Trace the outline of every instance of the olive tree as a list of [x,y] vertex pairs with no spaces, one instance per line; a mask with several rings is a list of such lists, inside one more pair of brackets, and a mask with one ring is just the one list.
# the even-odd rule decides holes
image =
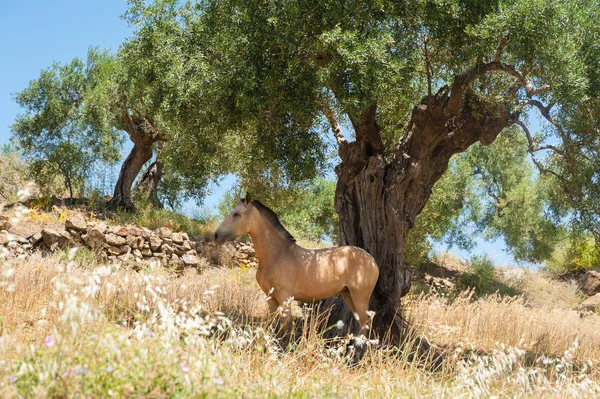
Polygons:
[[30,82],[28,87],[15,95],[15,100],[26,111],[19,115],[11,128],[13,138],[19,145],[25,158],[30,161],[31,172],[38,183],[45,185],[60,176],[72,199],[76,188],[82,188],[94,165],[99,162],[112,164],[118,161],[122,140],[119,132],[112,128],[104,129],[93,122],[86,108],[84,99],[88,93],[98,85],[99,69],[110,58],[107,53],[91,47],[86,61],[77,58],[66,64],[55,63],[52,67],[42,70],[38,78]]
[[[490,146],[502,132],[517,126],[525,139],[525,147],[539,171],[557,182],[555,202],[581,209],[581,219],[592,231],[596,222],[594,194],[597,182],[599,62],[597,18],[600,6],[596,1],[422,1],[261,1],[207,0],[182,4],[176,19],[185,32],[178,71],[188,78],[176,109],[185,110],[190,120],[180,119],[182,142],[191,143],[217,137],[236,153],[234,159],[223,158],[248,176],[279,176],[291,180],[310,175],[321,160],[330,130],[339,158],[335,204],[340,223],[340,243],[362,246],[376,258],[381,274],[370,305],[376,312],[373,326],[377,333],[396,339],[401,336],[400,299],[410,289],[410,270],[404,262],[407,235],[430,198],[434,186],[447,171],[452,158],[477,143]],[[135,1],[131,13],[146,22],[159,15],[162,9],[174,9],[175,1],[158,1],[148,8],[143,1]],[[333,320],[353,318],[338,297],[329,301]],[[543,132],[531,132],[526,116],[535,111],[546,123]],[[347,126],[351,133],[344,136],[342,126]]]

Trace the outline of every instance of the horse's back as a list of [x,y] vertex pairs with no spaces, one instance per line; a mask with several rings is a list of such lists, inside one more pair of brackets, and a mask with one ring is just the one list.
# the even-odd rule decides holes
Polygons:
[[315,254],[316,267],[334,268],[338,273],[342,273],[346,275],[353,275],[358,274],[362,275],[367,274],[377,279],[379,270],[375,260],[367,251],[355,246],[340,246],[314,250]]

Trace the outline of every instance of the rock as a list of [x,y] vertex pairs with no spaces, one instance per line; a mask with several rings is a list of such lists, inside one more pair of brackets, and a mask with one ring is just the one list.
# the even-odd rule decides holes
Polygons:
[[252,246],[245,244],[238,249],[238,251],[249,255],[254,255],[255,253],[254,249]]
[[173,244],[173,249],[175,254],[179,256],[185,255],[184,254],[188,251],[181,245]]
[[173,243],[173,240],[169,238],[162,238],[163,243],[165,243],[169,244]]
[[177,255],[173,254],[172,254],[169,260],[169,261],[172,265],[176,267],[180,267],[184,265],[184,263]]
[[14,249],[20,247],[17,241],[11,241],[6,244],[7,248],[12,249]]
[[81,232],[73,230],[70,231],[71,237],[71,239],[75,242],[77,242],[81,240]]
[[56,246],[65,247],[67,246],[71,237],[69,233],[65,231],[59,231],[52,229],[46,228],[41,232],[44,243],[46,247],[52,250],[56,248]]
[[78,214],[74,214],[66,219],[65,224],[65,228],[83,232],[87,231],[87,223],[83,216],[82,215],[77,213]]
[[31,250],[33,247],[33,245],[29,244],[24,244],[20,247],[24,250]]
[[189,241],[184,241],[182,245],[173,244],[174,252],[179,256],[180,256],[186,253],[191,250],[191,245],[190,247]]
[[172,233],[172,232],[169,228],[165,227],[161,227],[153,231],[161,238],[170,238]]
[[128,245],[133,249],[139,249],[143,247],[144,241],[142,237],[130,235],[126,237],[127,245]]
[[136,258],[141,258],[139,259],[143,258],[143,256],[142,252],[138,249],[134,249],[133,248],[132,253]]
[[111,245],[107,245],[107,247],[106,248],[108,253],[112,255],[120,255],[121,253],[121,249],[118,247]]
[[29,238],[29,242],[33,245],[37,245],[40,241],[41,242],[43,237],[42,236],[41,232],[38,232],[34,234]]
[[10,221],[9,222],[9,217],[4,215],[0,215],[0,230],[8,230],[12,227]]
[[158,237],[155,235],[151,235],[148,240],[149,240],[149,245],[152,252],[154,252],[158,251],[158,250],[162,244],[162,240]]
[[152,251],[148,248],[143,248],[141,252],[144,258],[145,257],[151,257],[152,255]]
[[105,235],[105,241],[110,245],[116,246],[120,246],[126,244],[127,240],[123,237],[117,235],[113,233],[109,233]]
[[124,227],[116,226],[118,227],[114,229],[113,233],[117,235],[117,236],[124,237],[124,238],[128,236],[132,235],[130,230]]
[[176,233],[172,233],[171,238],[174,244],[181,244],[185,241],[184,240],[182,233],[180,233],[174,232]]
[[100,233],[100,234],[104,234],[107,232],[108,228],[108,227],[106,224],[102,223],[89,223],[87,229],[88,235],[92,229],[93,230],[94,230]]
[[239,259],[243,259],[242,260],[248,259],[248,254],[242,252],[240,253],[239,253],[235,256]]
[[599,313],[600,311],[600,293],[598,293],[588,298],[580,304],[580,309],[583,311],[589,311]]
[[123,262],[129,262],[133,260],[133,257],[131,253],[127,252],[128,253],[121,254],[116,258]]
[[82,236],[82,240],[88,244],[92,249],[101,248],[105,240],[104,232],[102,232],[107,230],[101,226],[96,226],[88,229],[88,234]]
[[189,266],[194,267],[198,266],[199,261],[197,257],[192,255],[186,255],[188,254],[181,256],[181,259],[183,262],[185,266]]
[[140,237],[142,234],[142,230],[136,227],[127,227],[128,231],[129,231],[129,235],[137,237]]
[[152,231],[146,228],[142,227],[141,230],[141,236],[146,239],[150,237],[153,233]]
[[0,245],[3,245],[8,243],[10,234],[6,230],[2,230],[0,233]]
[[170,255],[173,254],[174,251],[172,247],[166,243],[163,243],[162,246],[162,252],[166,254],[166,255]]
[[594,294],[600,293],[600,272],[592,271],[587,271],[580,280],[579,283],[581,289],[586,295],[591,296],[596,295]]

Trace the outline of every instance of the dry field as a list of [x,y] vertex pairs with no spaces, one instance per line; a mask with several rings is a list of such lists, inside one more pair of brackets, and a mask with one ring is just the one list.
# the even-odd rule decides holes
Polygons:
[[492,296],[475,301],[465,293],[452,301],[440,295],[412,296],[407,301],[407,315],[416,331],[444,348],[445,356],[440,369],[435,369],[423,358],[410,358],[408,347],[397,352],[372,346],[359,364],[352,367],[344,357],[345,342],[329,342],[320,337],[312,323],[304,322],[305,336],[290,351],[282,351],[271,336],[265,300],[255,281],[253,269],[205,268],[201,275],[191,269],[179,277],[158,267],[136,272],[111,265],[97,264],[84,253],[72,251],[43,258],[39,253],[27,260],[4,259],[0,268],[0,397],[166,397],[366,397],[383,398],[406,397],[597,397],[600,393],[600,377],[596,368],[600,358],[600,316],[581,316],[567,307],[544,302],[536,304],[524,297],[508,299]]

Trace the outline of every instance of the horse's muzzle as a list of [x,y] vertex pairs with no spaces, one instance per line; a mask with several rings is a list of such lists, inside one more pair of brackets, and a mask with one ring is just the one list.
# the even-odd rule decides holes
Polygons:
[[219,240],[219,232],[217,231],[215,231],[213,235],[213,241],[214,243],[219,245],[223,243],[220,241]]
[[226,242],[227,241],[229,241],[230,234],[225,233],[218,230],[216,230],[213,235],[213,242],[218,245],[220,245]]

